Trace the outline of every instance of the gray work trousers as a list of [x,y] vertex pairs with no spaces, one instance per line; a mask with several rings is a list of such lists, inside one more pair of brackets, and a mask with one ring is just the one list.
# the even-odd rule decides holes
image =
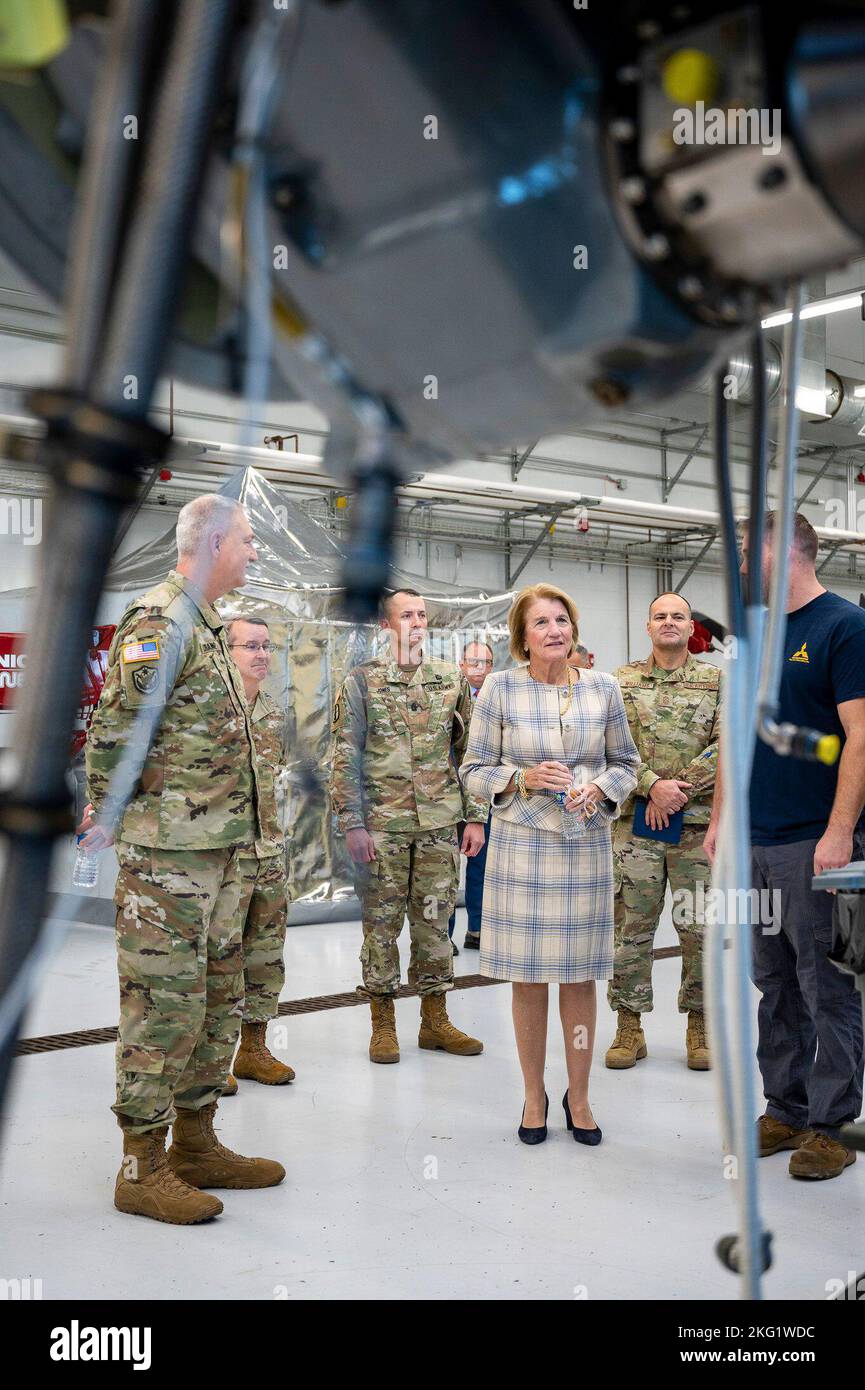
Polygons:
[[[769,891],[768,900],[779,905],[769,930],[765,921],[753,927],[753,980],[762,997],[758,1009],[758,1061],[769,1116],[800,1128],[814,1128],[836,1137],[840,1126],[859,1117],[863,1094],[863,1006],[852,975],[840,971],[827,957],[832,941],[833,895],[811,889],[816,838],[790,844],[752,847],[752,887]],[[855,835],[853,859],[865,857],[865,840]]]

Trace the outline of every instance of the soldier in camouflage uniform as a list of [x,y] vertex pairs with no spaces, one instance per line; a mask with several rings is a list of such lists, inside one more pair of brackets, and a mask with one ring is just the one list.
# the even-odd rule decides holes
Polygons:
[[[200,1187],[256,1188],[281,1182],[286,1170],[274,1160],[243,1158],[220,1145],[212,1122],[238,1035],[243,999],[239,907],[241,888],[239,850],[254,850],[260,839],[258,766],[242,684],[226,645],[214,600],[244,582],[247,564],[257,556],[247,517],[238,504],[219,496],[201,496],[181,510],[177,525],[178,564],[165,581],[129,606],[119,622],[109,655],[105,685],[87,740],[87,773],[91,804],[83,846],[91,851],[117,840],[116,926],[121,1004],[117,1049],[117,1100],[113,1107],[124,1135],[124,1158],[114,1190],[117,1209],[181,1225],[206,1220],[222,1211],[222,1204]],[[173,1145],[165,1154],[166,1127],[174,1122]]]
[[[720,670],[688,653],[688,640],[694,629],[687,600],[669,592],[653,600],[647,627],[654,648],[648,660],[630,662],[616,670],[631,731],[641,757],[637,786],[614,829],[615,923],[614,975],[607,990],[610,1006],[618,1012],[618,1032],[606,1056],[606,1066],[617,1069],[631,1067],[648,1052],[639,1016],[653,1008],[651,978],[654,937],[669,881],[673,894],[673,920],[682,948],[682,972],[678,1009],[688,1014],[686,1044],[688,1067],[704,1071],[710,1067],[703,1010],[702,958],[703,924],[694,918],[698,884],[710,885],[711,867],[701,846],[709,819],[717,766],[720,725]],[[667,825],[671,814],[683,808],[681,839],[677,845],[633,835],[632,825],[636,797],[646,798],[646,820],[657,829]]]
[[240,1045],[224,1094],[233,1095],[237,1090],[236,1077],[271,1085],[289,1084],[296,1072],[273,1056],[266,1046],[267,1023],[277,1015],[278,1001],[285,977],[284,954],[287,913],[284,839],[277,808],[276,777],[285,764],[285,718],[275,702],[261,687],[270,667],[269,625],[262,619],[237,617],[226,621],[226,637],[243,682],[258,759],[259,808],[263,838],[254,851],[240,852],[241,887],[240,912],[245,995]]
[[444,994],[453,987],[453,960],[447,925],[456,899],[459,867],[458,821],[466,821],[461,849],[469,857],[483,848],[487,806],[464,796],[456,773],[467,746],[472,701],[467,683],[455,666],[421,657],[427,621],[423,599],[412,589],[391,594],[383,606],[382,627],[390,631],[391,659],[369,661],[351,672],[340,691],[334,710],[331,792],[333,809],[357,870],[357,889],[363,908],[362,995],[370,1000],[372,1018],[371,1061],[385,1063],[399,1062],[393,1001],[400,979],[398,941],[407,911],[412,941],[408,980],[421,997],[420,1046],[468,1056],[482,1052],[483,1043],[456,1030],[447,1017]]

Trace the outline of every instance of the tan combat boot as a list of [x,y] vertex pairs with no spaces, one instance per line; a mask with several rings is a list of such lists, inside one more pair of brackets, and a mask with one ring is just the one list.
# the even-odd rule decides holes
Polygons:
[[397,1063],[400,1059],[399,1046],[396,1032],[394,999],[388,996],[370,998],[372,1033],[369,1048],[369,1056],[371,1061],[384,1064]]
[[219,1199],[200,1192],[177,1176],[168,1164],[165,1152],[167,1126],[140,1134],[124,1132],[124,1159],[116,1180],[114,1203],[117,1209],[129,1214],[138,1214],[172,1224],[194,1224],[209,1220],[223,1211],[223,1205]]
[[235,1059],[233,1071],[235,1076],[241,1079],[247,1079],[270,1085],[281,1085],[294,1081],[295,1073],[291,1067],[282,1063],[272,1055],[266,1045],[267,1022],[244,1022],[242,1024],[240,1045]]
[[703,1011],[689,1010],[686,1037],[687,1065],[689,1069],[702,1070],[709,1070],[711,1066],[705,1027],[705,1020]]
[[758,1117],[757,1126],[758,1156],[771,1156],[782,1150],[797,1149],[813,1133],[809,1128],[798,1129],[794,1126],[766,1114]]
[[167,1161],[178,1176],[195,1188],[257,1189],[276,1185],[285,1178],[285,1169],[278,1161],[261,1158],[250,1158],[234,1153],[219,1142],[213,1129],[216,1101],[198,1110],[178,1108],[173,1131],[173,1142],[167,1154]]
[[807,1136],[791,1156],[789,1163],[789,1172],[791,1176],[802,1179],[829,1179],[839,1176],[845,1169],[856,1161],[857,1155],[855,1150],[849,1149],[842,1143],[819,1131],[814,1131]]
[[640,1022],[640,1014],[621,1007],[618,1011],[617,1033],[605,1056],[605,1065],[612,1069],[626,1069],[635,1066],[637,1060],[645,1058],[647,1054],[646,1040]]
[[454,1027],[447,1015],[444,992],[421,997],[421,1025],[418,1038],[418,1044],[420,1048],[429,1050],[440,1049],[455,1055],[467,1056],[480,1054],[484,1050],[482,1042],[463,1033]]

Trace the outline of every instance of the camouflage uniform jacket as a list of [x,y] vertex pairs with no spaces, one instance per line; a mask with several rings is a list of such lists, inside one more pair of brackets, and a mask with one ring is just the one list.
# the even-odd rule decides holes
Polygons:
[[[262,837],[258,809],[258,764],[241,677],[227,647],[221,619],[197,588],[174,570],[161,584],[133,602],[122,616],[110,648],[105,685],[88,734],[86,761],[89,795],[98,818],[123,842],[163,849],[189,850],[243,847],[253,850]],[[122,782],[108,787],[125,751],[130,755]]]
[[[259,807],[262,839],[256,843],[255,854],[258,858],[267,858],[284,853],[285,842],[277,804],[276,779],[286,762],[285,735],[285,717],[273,698],[263,690],[259,690],[252,706],[250,716],[258,766]],[[242,851],[241,857],[254,857],[253,851]]]
[[622,809],[623,817],[633,812],[634,796],[646,797],[655,780],[676,778],[693,783],[683,820],[693,824],[708,824],[718,759],[721,673],[717,667],[700,661],[689,652],[685,663],[675,670],[666,671],[655,662],[652,656],[620,666],[614,673],[619,682],[631,733],[641,758],[635,792]]
[[412,671],[403,671],[396,662],[378,659],[356,667],[345,680],[334,708],[331,789],[332,804],[341,833],[360,827],[397,832],[438,829],[464,821],[486,822],[488,805],[463,792],[456,772],[465,754],[473,703],[468,683],[455,666],[439,661],[425,661]]

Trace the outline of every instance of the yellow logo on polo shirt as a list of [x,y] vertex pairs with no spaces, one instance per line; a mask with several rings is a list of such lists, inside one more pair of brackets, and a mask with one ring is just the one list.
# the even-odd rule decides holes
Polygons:
[[807,651],[807,642],[803,642],[799,650],[793,653],[789,658],[790,661],[799,662],[809,664],[809,657]]

